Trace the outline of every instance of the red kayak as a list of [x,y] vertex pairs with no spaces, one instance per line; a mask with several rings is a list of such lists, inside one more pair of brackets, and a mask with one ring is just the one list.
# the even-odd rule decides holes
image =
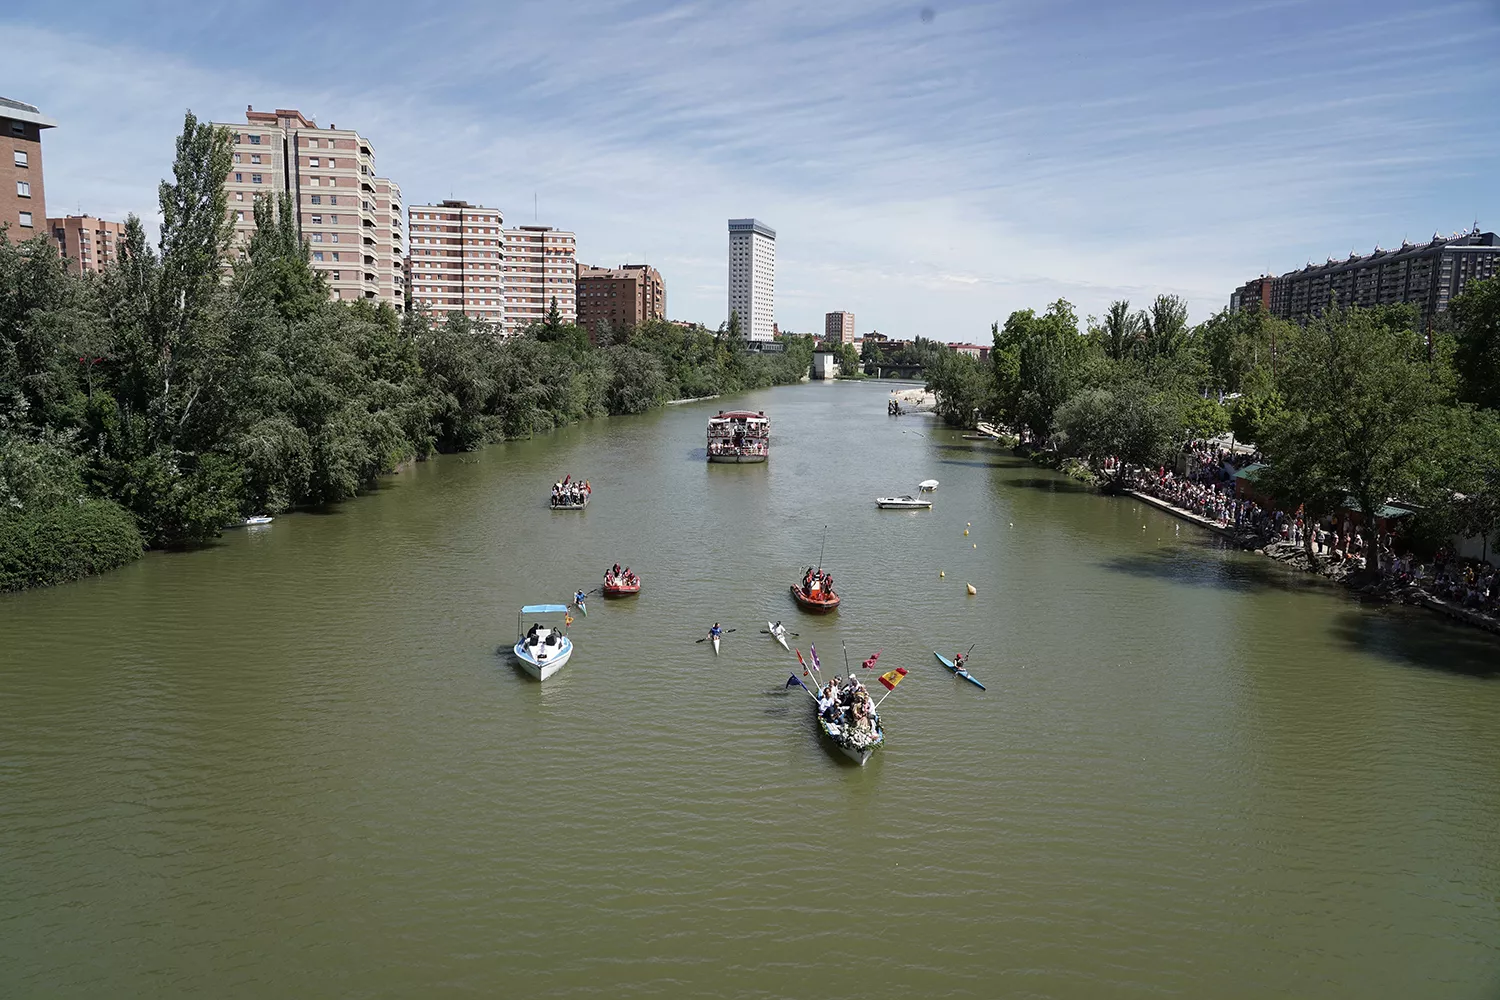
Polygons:
[[610,598],[624,597],[639,594],[641,587],[640,581],[637,577],[635,583],[628,583],[621,581],[611,583],[607,582],[602,587],[603,597]]
[[790,589],[793,597],[802,607],[813,611],[824,612],[836,609],[840,603],[839,595],[831,591],[825,593],[820,590],[818,595],[814,596],[803,592],[798,586],[792,585]]

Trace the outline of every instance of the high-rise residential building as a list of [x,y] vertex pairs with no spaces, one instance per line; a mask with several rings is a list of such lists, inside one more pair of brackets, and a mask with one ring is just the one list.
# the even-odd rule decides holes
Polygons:
[[593,336],[601,322],[607,323],[612,331],[631,328],[649,320],[665,318],[665,293],[663,279],[657,270],[645,264],[625,264],[613,269],[579,264],[576,289],[578,324]]
[[775,255],[776,232],[772,228],[756,219],[729,219],[728,305],[730,316],[737,315],[742,336],[748,340],[769,341],[774,339]]
[[380,301],[389,302],[400,312],[406,300],[405,289],[405,258],[408,240],[405,214],[400,186],[390,179],[377,177],[374,184],[376,225],[389,236],[389,242],[377,258],[377,277]]
[[855,341],[855,318],[852,312],[843,311],[825,313],[825,340],[830,343],[851,344]]
[[510,334],[520,333],[533,323],[544,322],[555,300],[562,323],[569,324],[576,322],[576,242],[575,233],[535,225],[503,230],[504,276],[503,287],[505,331]]
[[1424,323],[1447,310],[1450,302],[1470,282],[1500,275],[1500,238],[1495,233],[1481,232],[1477,229],[1445,238],[1436,235],[1426,244],[1403,243],[1399,249],[1376,248],[1370,255],[1351,254],[1346,260],[1332,260],[1271,278],[1256,279],[1237,290],[1231,301],[1231,309],[1249,309],[1257,300],[1275,317],[1304,323],[1333,305],[1364,308],[1405,303],[1415,304]]
[[504,318],[502,214],[499,209],[473,205],[463,200],[445,200],[437,204],[412,206],[409,211],[410,262],[408,278],[413,308],[423,304],[434,313],[461,312],[471,318],[499,325]]
[[1267,274],[1246,282],[1232,293],[1229,307],[1231,312],[1259,312],[1270,313],[1272,285],[1275,279]]
[[46,218],[42,162],[41,131],[56,126],[56,122],[42,115],[35,106],[0,96],[0,141],[6,144],[0,157],[0,226],[8,226],[7,235],[11,242],[19,242],[45,232]]
[[388,303],[400,311],[405,303],[396,278],[403,251],[392,217],[400,215],[400,187],[376,174],[374,146],[357,132],[331,124],[324,129],[295,109],[261,113],[247,107],[245,123],[217,123],[233,135],[232,165],[225,185],[241,247],[254,230],[253,206],[256,197],[291,193],[298,229],[311,248],[313,267],[326,274],[332,299],[347,301],[362,299]]
[[100,273],[117,260],[120,245],[124,238],[124,224],[81,215],[46,219],[47,229],[55,240],[72,273]]

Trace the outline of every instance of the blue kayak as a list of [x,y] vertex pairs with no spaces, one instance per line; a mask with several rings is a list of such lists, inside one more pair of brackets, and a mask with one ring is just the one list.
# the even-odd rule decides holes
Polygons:
[[934,651],[934,655],[941,664],[958,676],[966,680],[984,690],[986,689],[984,684],[974,677],[965,669],[960,668],[951,660],[940,653]]

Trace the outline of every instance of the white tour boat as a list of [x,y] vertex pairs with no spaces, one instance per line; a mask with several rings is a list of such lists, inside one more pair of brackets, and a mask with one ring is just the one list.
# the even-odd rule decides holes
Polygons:
[[559,671],[567,662],[573,651],[573,643],[562,629],[534,623],[525,633],[521,634],[521,620],[524,615],[567,614],[567,606],[554,604],[526,606],[519,610],[517,627],[518,639],[513,650],[516,657],[526,671],[540,681],[544,681]]
[[715,463],[764,463],[769,456],[769,421],[764,412],[743,410],[721,411],[717,415],[709,419],[707,431],[707,461]]

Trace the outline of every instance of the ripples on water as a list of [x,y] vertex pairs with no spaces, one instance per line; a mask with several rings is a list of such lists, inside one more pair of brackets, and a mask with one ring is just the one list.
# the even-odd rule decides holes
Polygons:
[[[1132,503],[1099,496],[916,418],[886,419],[878,387],[835,385],[774,390],[749,399],[774,417],[774,456],[765,468],[707,467],[700,455],[707,405],[599,423],[420,467],[373,495],[323,514],[290,516],[203,553],[151,557],[110,577],[0,601],[0,985],[12,996],[320,995],[1157,997],[1485,997],[1500,979],[1496,644],[1426,616],[1361,605]],[[885,649],[879,664],[912,672],[883,708],[890,743],[860,770],[820,743],[805,694],[782,686],[796,663],[757,630],[778,617],[816,644],[827,668]],[[504,659],[519,604],[560,598],[619,558],[646,578],[639,599],[590,603],[572,663],[542,687]],[[823,620],[794,610],[785,589],[816,556],[824,525],[843,610]],[[548,513],[544,486],[568,470],[593,480],[597,499],[583,515]],[[943,481],[932,512],[876,511],[870,498],[934,475]],[[971,644],[986,693],[955,681],[930,655]],[[716,617],[732,628],[720,659],[695,640]]]

